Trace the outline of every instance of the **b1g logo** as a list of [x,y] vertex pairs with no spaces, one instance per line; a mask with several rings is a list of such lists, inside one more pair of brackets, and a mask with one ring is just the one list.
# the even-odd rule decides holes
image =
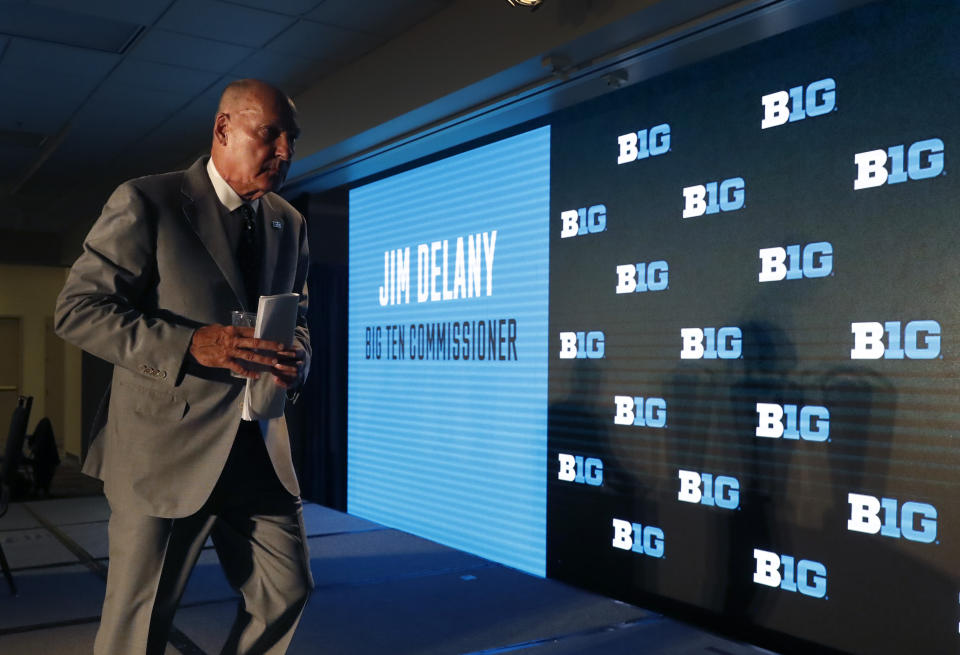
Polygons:
[[649,263],[641,262],[636,264],[618,265],[616,269],[618,281],[616,288],[616,294],[637,293],[652,291],[661,291],[668,288],[668,265],[666,261],[659,260]]
[[700,504],[733,510],[739,507],[740,491],[740,483],[736,478],[727,476],[714,476],[708,473],[699,473],[680,469],[678,473],[680,482],[680,489],[678,493],[678,500],[683,502]]
[[933,543],[937,536],[937,511],[931,504],[916,502],[906,502],[900,505],[898,500],[891,498],[878,498],[868,495],[849,493],[848,498],[851,513],[847,525],[848,530],[868,534],[908,540],[923,543]]
[[756,567],[752,582],[774,588],[778,587],[784,591],[795,592],[814,598],[822,598],[826,597],[827,579],[827,568],[821,563],[809,560],[801,560],[797,563],[794,557],[786,555],[781,555],[760,549],[754,549],[754,555]]
[[619,153],[617,161],[618,165],[632,162],[663,154],[670,150],[670,124],[661,124],[656,126],[633,133],[624,134],[618,137]]
[[681,338],[682,342],[681,359],[736,359],[741,356],[742,348],[742,330],[738,327],[723,327],[719,328],[708,327],[704,328],[681,328]]
[[683,188],[684,204],[682,218],[698,217],[707,214],[715,214],[721,212],[730,212],[743,208],[745,201],[745,183],[742,177],[736,177],[717,182],[710,182],[704,185],[696,185]]
[[600,331],[585,332],[560,332],[560,359],[600,359],[604,357],[605,343],[604,333]]
[[663,558],[665,549],[665,537],[663,531],[659,528],[651,526],[644,526],[640,524],[614,518],[612,522],[614,531],[612,546],[618,549],[632,551],[636,553],[656,558]]
[[[851,329],[854,339],[854,346],[851,350],[851,359],[935,359],[940,355],[941,327],[937,321],[929,320],[909,321],[904,328],[900,321],[888,321],[882,324],[878,322],[867,322],[851,323]],[[885,335],[888,343],[882,342]]]
[[561,239],[598,233],[606,230],[607,209],[602,203],[585,208],[561,211],[561,230],[560,235]]
[[603,461],[597,458],[585,458],[583,456],[558,453],[559,467],[558,480],[593,486],[601,486],[603,482]]
[[[857,170],[857,177],[854,182],[854,190],[858,190],[903,182],[930,178],[940,175],[944,168],[944,143],[939,137],[912,143],[907,151],[906,168],[904,166],[904,145],[891,146],[886,150],[879,149],[855,154],[854,159]],[[889,172],[886,166],[889,162]]]
[[624,396],[615,396],[616,413],[614,419],[614,425],[630,425],[639,427],[662,428],[666,426],[667,416],[667,405],[665,400],[661,398],[651,398]]
[[836,82],[831,77],[810,83],[805,89],[802,85],[791,88],[787,91],[780,91],[765,95],[761,99],[764,110],[764,116],[761,123],[761,129],[779,126],[787,123],[802,120],[807,117],[816,117],[830,112],[836,108]]
[[800,439],[808,441],[821,442],[826,441],[829,437],[829,425],[830,413],[826,407],[818,406],[804,406],[798,409],[798,405],[783,405],[757,402],[756,407],[758,422],[754,436],[766,438]]
[[833,246],[828,242],[816,242],[804,245],[801,251],[801,245],[793,245],[760,249],[759,254],[761,268],[758,278],[759,282],[767,282],[808,278],[820,278],[828,276],[832,273],[833,253]]

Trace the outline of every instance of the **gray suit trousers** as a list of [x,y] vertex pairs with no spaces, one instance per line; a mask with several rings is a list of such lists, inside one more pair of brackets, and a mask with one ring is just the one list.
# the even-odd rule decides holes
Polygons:
[[242,422],[226,465],[209,499],[197,513],[177,520],[139,515],[112,501],[109,525],[109,568],[103,612],[95,644],[95,655],[139,654],[158,655],[164,653],[177,606],[208,535],[212,540],[228,581],[241,595],[236,618],[221,654],[226,655],[285,654],[313,586],[300,499],[287,492],[276,476],[256,423]]

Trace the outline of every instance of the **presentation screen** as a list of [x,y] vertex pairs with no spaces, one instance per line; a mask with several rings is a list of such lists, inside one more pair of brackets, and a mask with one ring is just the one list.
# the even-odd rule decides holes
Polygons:
[[546,116],[540,126],[353,189],[350,195],[348,511],[531,572],[701,622],[777,649],[867,654],[956,653],[960,647],[960,383],[959,374],[960,187],[953,152],[960,140],[960,2],[871,3]]
[[954,653],[960,648],[960,530],[960,384],[958,380],[960,189],[953,151],[960,142],[959,3],[900,2],[868,5],[581,105],[552,119],[548,541],[548,575],[642,604],[700,609],[724,627],[760,627],[855,654]]
[[546,450],[548,240],[550,128],[545,126],[351,190],[349,248],[348,467],[348,511],[541,576],[545,573],[547,455]]

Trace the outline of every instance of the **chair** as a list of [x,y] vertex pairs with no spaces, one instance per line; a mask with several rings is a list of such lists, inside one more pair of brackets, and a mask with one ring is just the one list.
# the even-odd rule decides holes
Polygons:
[[[3,550],[2,543],[0,543],[0,567],[7,582],[10,588],[12,595],[17,596],[18,593],[15,585],[10,567]],[[4,484],[0,483],[0,517],[6,514],[9,506],[9,488]]]
[[[10,425],[2,468],[0,468],[0,518],[8,511],[11,494],[11,484],[16,483],[30,411],[32,407],[32,397],[20,396],[18,400],[18,404],[12,415]],[[17,596],[17,591],[9,564],[0,543],[0,567],[13,595]]]
[[24,497],[28,494],[33,485],[33,473],[32,462],[26,461],[27,467],[23,466],[25,458],[23,452],[26,435],[26,431],[33,400],[32,396],[19,396],[18,401],[18,406],[14,409],[9,428],[2,467],[0,471],[0,482],[7,487],[12,500]]
[[32,464],[34,488],[35,494],[40,497],[48,497],[50,493],[50,488],[56,469],[61,463],[51,422],[48,417],[43,417],[38,423],[32,435],[28,436],[28,445],[32,458],[26,461]]

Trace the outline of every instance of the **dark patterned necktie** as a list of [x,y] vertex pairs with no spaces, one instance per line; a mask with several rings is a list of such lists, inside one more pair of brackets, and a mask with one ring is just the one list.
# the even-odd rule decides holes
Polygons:
[[233,212],[242,219],[241,232],[236,254],[237,262],[242,275],[247,295],[247,311],[257,311],[259,294],[260,258],[260,252],[255,212],[249,204],[243,204]]

